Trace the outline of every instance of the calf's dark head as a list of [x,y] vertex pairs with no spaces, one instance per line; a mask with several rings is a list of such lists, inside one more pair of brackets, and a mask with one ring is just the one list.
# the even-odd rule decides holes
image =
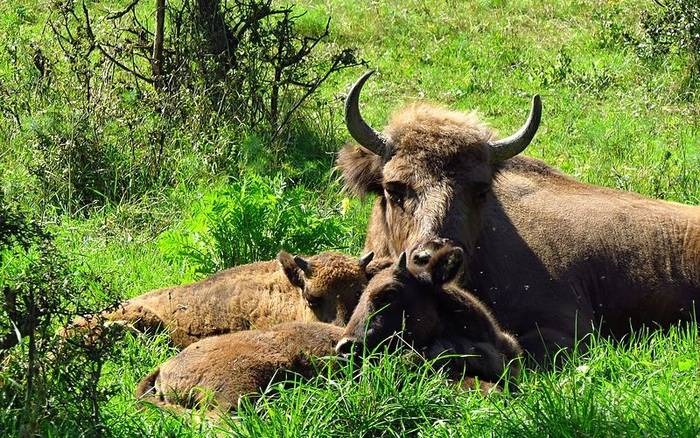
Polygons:
[[[447,237],[460,243],[469,251],[480,230],[480,208],[489,195],[494,175],[500,163],[522,152],[532,140],[538,128],[541,116],[541,102],[538,95],[533,98],[530,115],[521,129],[511,136],[500,140],[494,140],[494,133],[473,114],[464,114],[425,104],[412,105],[394,115],[384,132],[377,132],[364,121],[359,111],[359,94],[371,71],[360,78],[352,87],[346,101],[345,117],[348,130],[359,146],[349,145],[339,152],[337,163],[343,174],[346,188],[358,195],[375,192],[380,198],[374,211],[372,221],[380,227],[370,230],[370,238],[382,238],[386,243],[389,255],[394,257],[419,242],[441,237]],[[372,236],[373,232],[382,236]]]
[[357,353],[364,348],[370,351],[386,341],[390,347],[397,347],[395,334],[402,332],[402,339],[418,348],[427,344],[440,335],[443,326],[438,306],[439,294],[443,293],[443,286],[455,279],[461,269],[463,261],[463,251],[457,247],[447,247],[437,251],[427,263],[420,265],[407,261],[406,252],[402,253],[395,265],[380,272],[370,280],[346,327],[344,336],[336,347],[337,352],[343,354],[350,353],[354,348]]

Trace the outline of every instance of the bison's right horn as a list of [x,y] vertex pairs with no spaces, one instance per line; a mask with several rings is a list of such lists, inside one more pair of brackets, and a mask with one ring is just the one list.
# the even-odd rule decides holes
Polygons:
[[362,76],[351,88],[345,102],[345,120],[347,128],[351,136],[362,146],[380,156],[384,156],[387,150],[388,143],[384,135],[376,131],[367,124],[363,119],[359,110],[359,96],[362,88],[367,79],[375,72],[370,70]]
[[521,129],[514,134],[508,137],[491,143],[492,156],[494,162],[499,162],[515,156],[524,150],[530,143],[534,137],[538,129],[541,119],[542,105],[541,100],[539,95],[535,95],[532,100],[531,110],[528,119]]

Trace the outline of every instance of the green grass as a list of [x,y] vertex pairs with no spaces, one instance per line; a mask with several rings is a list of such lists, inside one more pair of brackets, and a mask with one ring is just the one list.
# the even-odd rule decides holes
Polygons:
[[119,392],[106,407],[106,425],[117,436],[214,436],[220,433],[249,437],[270,436],[308,437],[365,436],[453,436],[478,437],[490,435],[520,437],[560,436],[565,437],[590,436],[661,436],[696,437],[700,430],[700,411],[697,406],[700,389],[700,349],[697,327],[673,327],[669,332],[640,333],[623,345],[595,339],[592,349],[584,356],[573,355],[563,370],[548,373],[527,371],[520,377],[518,393],[496,393],[485,396],[473,391],[463,391],[427,366],[413,365],[400,356],[381,355],[370,365],[367,361],[357,370],[351,363],[333,371],[327,370],[314,380],[269,388],[259,401],[242,401],[237,415],[213,422],[197,411],[183,418],[150,406],[138,406],[131,394],[135,385],[148,371],[174,352],[162,339],[135,339],[129,335],[121,344],[124,360],[106,371],[104,379],[116,382]]
[[[677,87],[685,62],[678,54],[657,62],[639,59],[631,48],[613,39],[599,17],[603,14],[635,32],[642,9],[653,6],[653,1],[481,0],[477,1],[423,0],[358,2],[353,0],[303,0],[298,7],[310,10],[302,24],[316,30],[332,15],[332,39],[325,48],[353,45],[378,73],[363,90],[362,111],[377,129],[386,123],[392,110],[415,99],[424,99],[462,110],[476,110],[504,136],[516,129],[525,119],[531,94],[540,93],[544,103],[542,127],[527,152],[583,181],[689,204],[700,205],[700,96],[683,96]],[[114,436],[213,436],[223,432],[239,436],[531,436],[700,436],[700,346],[696,327],[639,334],[621,345],[599,340],[584,357],[574,357],[560,372],[524,372],[519,393],[484,396],[459,390],[428,369],[408,369],[400,357],[384,357],[377,365],[365,365],[357,379],[346,369],[272,392],[256,402],[244,404],[237,417],[213,424],[197,416],[181,418],[153,408],[139,406],[133,398],[134,385],[158,364],[176,353],[162,338],[127,338],[120,342],[121,361],[106,364],[103,383],[114,387],[114,395],[103,409],[107,431]],[[150,191],[129,202],[111,201],[86,215],[68,214],[45,203],[29,170],[33,157],[23,146],[33,138],[25,132],[0,131],[0,184],[14,203],[41,216],[59,238],[60,247],[103,275],[125,299],[153,288],[196,280],[205,271],[222,266],[216,245],[225,246],[228,233],[214,235],[207,217],[216,198],[235,210],[241,184],[248,175],[263,174],[273,180],[283,174],[281,195],[303,216],[338,225],[331,236],[313,246],[292,238],[288,251],[335,249],[359,253],[369,211],[369,201],[346,200],[331,172],[333,153],[342,143],[318,144],[333,136],[299,136],[287,161],[270,166],[268,161],[251,159],[262,146],[250,139],[240,175],[207,174],[195,155],[178,156],[181,173],[168,187]],[[40,38],[44,15],[41,0],[0,3],[0,32],[22,41]],[[307,130],[335,129],[335,138],[348,138],[343,130],[340,97],[363,71],[355,69],[333,77],[321,90],[321,99],[336,109],[330,122]],[[200,238],[212,266],[202,268],[202,260],[179,251],[172,235],[187,243]],[[73,435],[68,425],[46,425],[46,436]],[[272,239],[275,223],[260,219],[261,233]],[[0,406],[0,425],[14,425],[10,412]],[[249,235],[232,225],[233,242]],[[251,257],[266,258],[275,249],[265,248]],[[8,78],[9,66],[0,64],[0,72]]]

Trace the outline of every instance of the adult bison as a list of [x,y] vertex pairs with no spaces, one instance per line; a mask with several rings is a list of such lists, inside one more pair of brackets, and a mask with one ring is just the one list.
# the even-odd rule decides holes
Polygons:
[[536,360],[548,359],[560,347],[572,347],[576,340],[599,326],[604,333],[620,336],[643,324],[666,326],[676,321],[690,319],[700,306],[700,207],[648,199],[639,195],[580,183],[537,160],[517,155],[527,147],[537,131],[541,116],[541,100],[535,95],[527,122],[516,134],[500,140],[474,116],[424,104],[412,105],[395,114],[382,134],[374,130],[361,118],[358,105],[360,90],[371,73],[367,73],[351,89],[346,101],[346,123],[350,133],[360,146],[348,145],[338,153],[338,164],[348,189],[358,195],[377,194],[364,248],[380,256],[396,256],[416,243],[444,236],[460,244],[466,251],[464,285],[492,308],[498,320]]

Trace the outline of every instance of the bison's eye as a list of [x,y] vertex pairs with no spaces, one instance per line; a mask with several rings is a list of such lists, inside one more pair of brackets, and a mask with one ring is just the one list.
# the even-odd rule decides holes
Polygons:
[[385,184],[385,189],[387,197],[391,203],[401,208],[403,208],[407,192],[407,187],[405,184],[398,182],[389,182]]
[[389,197],[390,202],[398,206],[402,206],[404,202],[404,195],[401,193],[393,191],[387,191],[388,199]]

